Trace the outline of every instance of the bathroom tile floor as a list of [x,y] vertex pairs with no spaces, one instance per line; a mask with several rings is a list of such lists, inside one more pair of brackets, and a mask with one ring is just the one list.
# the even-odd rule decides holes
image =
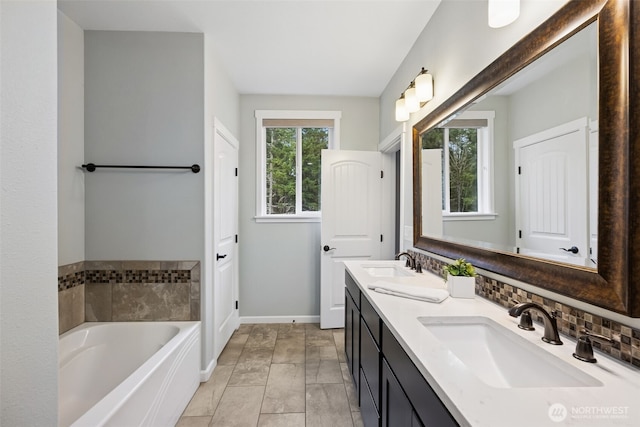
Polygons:
[[176,427],[245,427],[288,427],[363,426],[354,387],[349,376],[344,354],[344,329],[321,330],[318,324],[243,324],[233,335],[218,359],[217,365],[209,381],[201,384],[179,421]]

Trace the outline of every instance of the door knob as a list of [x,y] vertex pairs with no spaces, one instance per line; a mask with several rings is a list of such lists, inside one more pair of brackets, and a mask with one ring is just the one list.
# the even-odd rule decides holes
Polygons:
[[223,259],[228,255],[226,254],[222,255],[216,254],[216,261],[221,260],[219,259]]
[[580,251],[579,250],[576,246],[572,246],[572,247],[568,249],[566,248],[559,248],[562,250],[566,252],[570,252],[571,253],[576,254]]
[[323,249],[325,253],[326,252],[327,252],[331,250],[335,250],[337,248],[332,248],[328,245],[324,245]]

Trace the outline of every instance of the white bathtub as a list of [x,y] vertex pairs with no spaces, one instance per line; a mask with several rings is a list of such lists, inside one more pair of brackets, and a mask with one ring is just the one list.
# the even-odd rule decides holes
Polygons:
[[148,426],[174,426],[199,384],[200,352],[200,322],[135,322],[97,323],[89,322],[81,325],[61,335],[59,345],[59,425],[79,427],[115,426],[119,427]]

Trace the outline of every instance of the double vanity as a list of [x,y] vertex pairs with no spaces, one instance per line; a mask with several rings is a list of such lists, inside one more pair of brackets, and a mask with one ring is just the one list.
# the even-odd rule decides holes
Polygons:
[[576,349],[576,340],[562,336],[563,346],[543,342],[544,326],[536,323],[531,331],[518,328],[521,319],[510,316],[506,309],[479,297],[468,299],[449,298],[438,304],[379,293],[369,289],[369,285],[380,282],[445,289],[444,279],[427,272],[419,274],[405,267],[403,261],[347,261],[345,277],[345,348],[348,366],[358,393],[364,426],[514,426],[574,425],[587,426],[617,425],[626,426],[637,425],[640,419],[640,408],[636,405],[640,394],[640,373],[596,352],[597,363],[584,362],[571,356]]

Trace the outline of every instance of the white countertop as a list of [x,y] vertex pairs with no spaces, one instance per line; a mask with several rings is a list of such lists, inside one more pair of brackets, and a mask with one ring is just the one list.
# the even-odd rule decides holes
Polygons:
[[[376,310],[420,371],[460,425],[477,427],[520,426],[640,426],[640,372],[595,351],[596,363],[586,363],[573,358],[576,340],[561,335],[564,345],[556,346],[541,341],[544,328],[536,324],[536,331],[524,331],[518,328],[519,320],[508,315],[506,309],[477,296],[473,299],[449,298],[438,304],[397,297],[376,292],[366,288],[369,284],[381,280],[444,289],[445,285],[442,278],[427,272],[407,277],[372,277],[361,267],[368,265],[404,265],[404,261],[346,261],[345,266]],[[417,320],[421,316],[481,316],[488,317],[530,342],[600,381],[604,386],[580,387],[520,388],[498,388],[487,385],[466,369],[448,349]],[[550,408],[561,408],[562,404],[567,414],[563,420],[554,421],[550,415]]]

